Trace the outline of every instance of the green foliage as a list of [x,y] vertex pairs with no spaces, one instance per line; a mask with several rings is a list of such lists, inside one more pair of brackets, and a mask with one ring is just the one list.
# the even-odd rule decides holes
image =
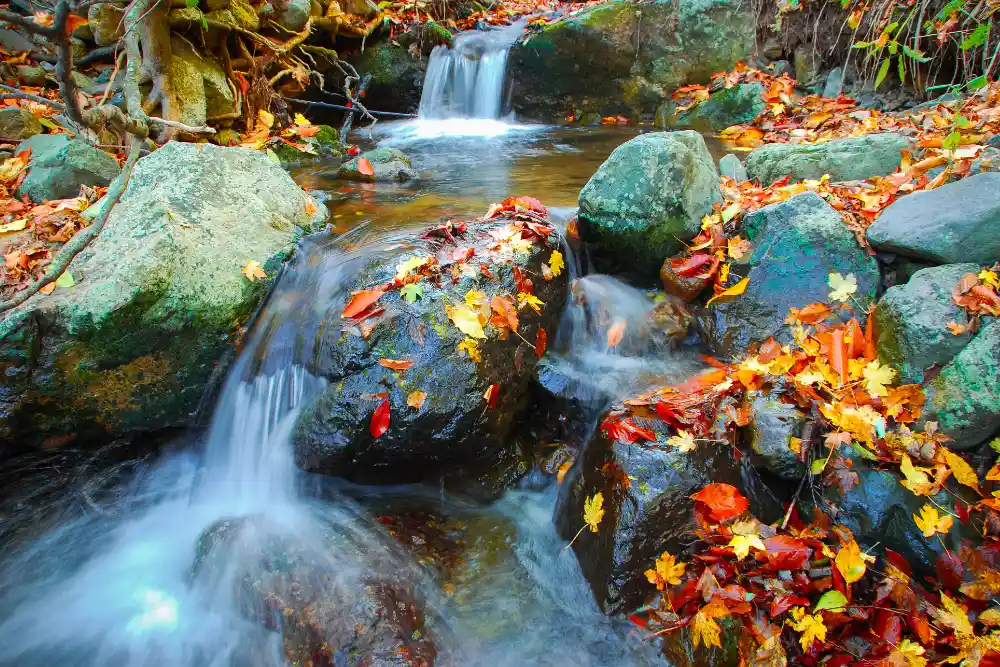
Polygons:
[[880,66],[875,80],[874,87],[877,91],[881,84],[884,80],[888,72],[891,62],[891,58],[885,58]]
[[980,23],[972,34],[965,38],[959,45],[959,49],[966,50],[983,46],[987,41],[991,28],[992,22],[987,23]]
[[422,298],[423,292],[423,285],[412,283],[404,286],[401,290],[401,294],[407,302],[414,303],[418,298]]

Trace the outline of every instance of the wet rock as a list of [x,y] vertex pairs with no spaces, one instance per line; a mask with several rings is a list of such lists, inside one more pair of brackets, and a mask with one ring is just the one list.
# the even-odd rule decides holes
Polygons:
[[717,170],[701,135],[693,131],[646,133],[618,147],[582,189],[579,198],[579,230],[582,239],[587,242],[598,270],[607,273],[623,273],[651,281],[657,274],[664,257],[674,254],[700,230],[701,219],[721,197]]
[[92,5],[88,9],[88,22],[92,32],[95,43],[99,46],[108,46],[117,43],[123,35],[123,28],[124,4],[118,3],[101,3]]
[[22,82],[27,85],[43,87],[47,82],[47,72],[42,68],[37,66],[25,65],[18,65],[16,69],[18,78]]
[[365,103],[373,108],[404,113],[415,113],[419,107],[420,95],[427,66],[427,60],[421,57],[419,51],[386,41],[366,48],[360,55],[349,59],[359,72],[366,72],[373,75],[365,96]]
[[979,264],[956,264],[917,270],[906,284],[890,287],[880,301],[874,313],[876,331],[878,332],[877,347],[880,359],[898,370],[900,383],[921,383],[928,368],[947,365],[973,337],[969,331],[956,336],[944,325],[951,321],[965,326],[968,322],[967,310],[957,306],[952,299],[952,289],[966,273],[979,273]]
[[41,133],[42,129],[40,122],[30,111],[21,107],[10,107],[0,110],[0,136],[10,139],[22,140]]
[[27,175],[18,190],[18,196],[26,195],[36,202],[74,197],[78,195],[81,186],[106,186],[119,174],[120,168],[116,160],[110,155],[81,140],[71,140],[48,150],[33,152]]
[[793,181],[807,179],[818,179],[827,173],[833,181],[861,180],[875,176],[885,176],[894,172],[901,162],[901,151],[909,146],[905,137],[894,133],[883,133],[835,140],[815,145],[781,144],[767,144],[753,151],[748,155],[745,166],[751,179],[758,181],[763,185],[768,185],[788,175]]
[[671,264],[672,257],[668,257],[664,262],[660,270],[660,277],[666,293],[679,298],[686,303],[691,303],[702,293],[707,285],[711,282],[711,278],[682,276],[676,273]]
[[346,148],[339,140],[339,131],[328,125],[320,125],[317,133],[311,137],[299,140],[295,143],[305,144],[311,147],[312,152],[303,151],[294,146],[284,142],[275,143],[271,148],[283,165],[308,161],[315,161],[330,157],[341,157],[346,155]]
[[760,395],[752,399],[752,414],[750,424],[743,429],[747,443],[752,450],[751,461],[755,468],[764,469],[780,478],[797,481],[807,473],[806,467],[790,446],[791,438],[801,438],[806,421],[806,415],[795,405],[783,403],[769,396]]
[[273,4],[274,8],[272,15],[272,20],[285,29],[292,32],[298,32],[302,30],[309,19],[311,4],[310,0],[276,0]]
[[732,154],[728,154],[719,159],[719,172],[721,176],[727,177],[733,180],[737,183],[742,183],[750,179],[745,168],[739,158]]
[[308,197],[283,170],[257,151],[171,142],[138,162],[123,198],[115,208],[100,237],[69,266],[77,285],[71,288],[58,287],[50,296],[35,296],[0,320],[0,441],[26,448],[51,435],[70,433],[97,438],[188,423],[217,362],[231,346],[268,288],[268,280],[249,281],[240,271],[250,258],[260,263],[271,277],[293,249],[298,229],[311,229],[322,221],[307,214]]
[[[410,159],[402,152],[393,148],[378,148],[363,153],[341,166],[337,173],[338,177],[348,180],[374,182],[403,181],[419,178],[417,172],[411,168]],[[360,159],[367,159],[372,166],[373,174],[362,174],[358,167]]]
[[753,246],[753,252],[732,264],[731,275],[750,278],[745,294],[714,304],[697,317],[702,337],[716,355],[726,357],[744,352],[752,341],[764,341],[771,336],[782,342],[790,342],[791,332],[784,322],[791,307],[801,308],[811,303],[828,301],[829,273],[854,274],[858,285],[854,298],[862,309],[874,299],[880,278],[877,262],[861,248],[836,211],[813,192],[805,192],[780,203],[767,206],[745,218],[743,231]]
[[662,344],[675,345],[681,341],[687,336],[692,317],[683,300],[675,296],[667,295],[657,303],[649,313],[648,322],[653,342]]
[[843,68],[837,67],[830,71],[827,76],[822,95],[828,98],[837,98],[842,93],[844,86],[844,72]]
[[[501,257],[488,248],[497,246],[492,234],[503,234],[513,220],[502,217],[468,223],[464,232],[455,226],[448,233],[457,246],[441,233],[406,239],[411,249],[401,256],[372,256],[358,259],[345,288],[354,292],[394,282],[397,264],[411,258],[432,257],[447,266],[438,279],[426,278],[419,283],[423,295],[407,302],[396,288],[383,293],[377,304],[383,311],[357,324],[342,319],[342,303],[335,304],[321,328],[320,354],[310,371],[331,381],[327,390],[301,412],[293,436],[297,464],[303,469],[367,483],[385,483],[434,479],[460,465],[505,469],[520,453],[508,435],[527,405],[537,357],[525,340],[534,342],[541,327],[553,338],[567,294],[566,273],[547,281],[541,278],[541,263],[548,261],[557,242],[554,231],[548,241],[535,237],[527,251]],[[445,307],[464,303],[469,290],[483,290],[487,313],[495,296],[516,303],[519,287],[514,270],[534,277],[533,293],[544,305],[538,314],[528,305],[518,310],[518,335],[489,323],[477,343],[478,363],[457,349],[467,337],[448,316]],[[390,416],[388,429],[376,438],[369,429],[375,409],[386,399]],[[401,372],[380,365],[381,359],[411,361],[412,366]],[[427,394],[420,408],[408,406],[408,396],[415,391]],[[475,258],[457,263],[452,257]],[[548,223],[539,223],[538,229],[551,229]]]
[[867,239],[876,249],[930,262],[945,264],[967,262],[992,265],[1000,256],[1000,180],[1000,173],[990,172],[980,174],[927,191],[916,192],[902,197],[885,209],[867,231]]
[[937,421],[941,431],[954,439],[948,445],[957,451],[970,449],[994,436],[1000,429],[1000,321],[995,321],[981,330],[973,339],[935,378],[925,385],[926,401],[922,418],[926,421]]
[[577,111],[593,111],[603,115],[652,113],[678,87],[686,83],[707,83],[714,72],[729,70],[734,63],[744,59],[753,51],[753,22],[745,7],[727,0],[682,0],[678,2],[629,2],[617,0],[587,9],[548,26],[511,50],[509,70],[515,92],[513,106],[519,116],[547,120]]
[[688,109],[677,111],[675,104],[667,103],[658,109],[656,117],[657,126],[663,128],[692,128],[701,131],[718,131],[734,125],[751,122],[766,109],[762,87],[758,84],[741,84],[728,88],[724,88],[711,94],[709,98]]

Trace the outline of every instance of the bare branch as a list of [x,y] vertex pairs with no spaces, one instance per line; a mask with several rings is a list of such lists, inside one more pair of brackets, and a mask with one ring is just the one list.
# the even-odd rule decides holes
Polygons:
[[23,99],[50,106],[60,111],[65,110],[65,105],[58,101],[23,92],[13,87],[4,84],[0,84],[0,91],[4,91],[0,94],[0,98],[10,98]]

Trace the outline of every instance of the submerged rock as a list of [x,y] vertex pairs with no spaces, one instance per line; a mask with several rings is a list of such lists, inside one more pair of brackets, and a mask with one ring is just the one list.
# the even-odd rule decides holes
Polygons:
[[657,126],[663,128],[691,128],[701,131],[719,131],[733,125],[749,123],[759,116],[767,107],[763,97],[763,90],[760,84],[741,84],[728,88],[724,88],[711,94],[709,98],[688,109],[679,112],[673,103],[664,104],[657,110],[656,121]]
[[579,198],[579,229],[581,237],[589,245],[598,270],[607,273],[623,273],[650,281],[654,280],[665,257],[675,253],[700,230],[702,217],[710,212],[714,203],[721,200],[718,172],[701,135],[693,131],[651,133],[639,136],[618,147],[582,189]]
[[800,308],[811,303],[828,301],[830,273],[854,274],[858,287],[854,297],[859,312],[874,299],[880,278],[877,263],[859,245],[836,211],[815,193],[806,192],[763,208],[747,216],[744,221],[744,232],[753,246],[752,252],[732,264],[731,275],[750,278],[744,294],[710,305],[697,319],[704,340],[716,355],[727,358],[747,350],[751,342],[765,340],[772,335],[781,342],[790,342],[791,332],[784,322],[791,307]]
[[107,186],[121,171],[115,158],[81,140],[55,140],[48,145],[40,143],[40,151],[33,150],[27,173],[18,190],[18,196],[26,195],[35,202],[62,199],[78,196],[81,185],[94,186]]
[[867,240],[877,249],[935,263],[975,262],[981,264],[992,264],[1000,258],[1000,172],[985,172],[931,190],[916,192],[902,197],[883,210],[874,223],[867,229]]
[[[342,165],[337,173],[338,177],[349,180],[373,182],[396,181],[404,181],[417,178],[419,174],[411,168],[410,159],[402,152],[393,148],[378,148],[364,153]],[[359,168],[359,162],[362,158],[368,160],[372,168],[373,174],[363,174]]]
[[874,176],[885,176],[894,172],[901,164],[901,151],[909,146],[906,137],[893,133],[882,133],[834,140],[821,144],[804,145],[792,144],[767,144],[749,153],[746,162],[746,168],[750,178],[766,186],[786,176],[790,176],[792,181],[807,179],[819,179],[828,173],[832,181],[862,180]]
[[547,120],[577,112],[592,111],[603,115],[652,113],[678,87],[686,83],[707,83],[714,72],[725,71],[752,52],[754,43],[753,21],[747,8],[729,0],[695,0],[639,2],[616,0],[587,9],[547,26],[511,50],[509,69],[514,91],[513,107],[519,116]]
[[880,359],[898,370],[901,384],[923,382],[925,371],[933,366],[943,366],[952,360],[973,337],[969,331],[956,335],[944,325],[950,322],[968,325],[968,312],[954,303],[952,291],[966,273],[979,273],[980,267],[976,264],[957,264],[924,269],[915,272],[906,284],[890,287],[880,301],[874,315],[877,334],[877,348]]
[[321,222],[307,196],[277,164],[258,151],[171,142],[138,162],[127,189],[98,239],[69,265],[77,285],[57,288],[50,296],[35,296],[0,320],[0,437],[25,448],[53,435],[72,434],[104,438],[125,432],[187,424],[215,367],[267,290],[268,280],[249,281],[240,270],[253,259],[272,277],[293,249],[297,234]]

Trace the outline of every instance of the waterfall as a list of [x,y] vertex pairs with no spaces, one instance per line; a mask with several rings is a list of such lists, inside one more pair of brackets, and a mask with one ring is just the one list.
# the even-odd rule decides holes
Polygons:
[[419,118],[429,120],[460,118],[485,119],[500,119],[504,113],[503,94],[507,60],[509,49],[522,32],[523,26],[519,23],[508,28],[489,32],[473,31],[460,34],[454,40],[452,48],[442,45],[436,46],[430,57],[419,108]]

